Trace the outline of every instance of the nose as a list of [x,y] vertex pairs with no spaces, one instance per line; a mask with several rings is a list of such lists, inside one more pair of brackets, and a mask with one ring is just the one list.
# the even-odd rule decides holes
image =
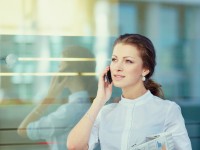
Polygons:
[[117,62],[115,65],[115,70],[118,71],[123,71],[124,66],[123,62]]

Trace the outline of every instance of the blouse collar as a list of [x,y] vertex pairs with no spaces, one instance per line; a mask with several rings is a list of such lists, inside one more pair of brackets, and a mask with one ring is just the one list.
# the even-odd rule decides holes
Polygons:
[[70,95],[68,99],[68,102],[71,103],[89,103],[90,102],[89,97],[89,95],[87,91],[78,91],[80,92],[76,92]]
[[124,98],[121,94],[121,101],[118,103],[130,105],[136,105],[134,104],[139,105],[143,104],[148,101],[148,99],[152,98],[153,97],[152,93],[148,90],[146,93],[139,97],[134,99],[130,99]]

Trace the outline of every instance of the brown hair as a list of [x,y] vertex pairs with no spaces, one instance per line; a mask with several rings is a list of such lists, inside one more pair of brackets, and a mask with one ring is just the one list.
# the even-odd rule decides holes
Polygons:
[[[82,82],[82,83],[85,88],[85,90],[87,90],[92,98],[94,98],[96,94],[97,89],[96,88],[98,84],[97,85],[97,81],[95,77],[96,76],[83,76],[80,74],[85,72],[94,73],[96,68],[96,62],[95,60],[93,61],[71,61],[66,63],[68,64],[65,71],[70,72],[77,72],[81,75],[77,76]],[[72,45],[67,47],[63,50],[62,54],[64,58],[89,58],[93,59],[95,58],[93,52],[88,49],[84,47],[76,45]]]
[[139,34],[123,34],[125,35],[121,35],[115,40],[114,45],[115,47],[115,45],[120,43],[125,44],[136,46],[138,49],[143,62],[143,67],[149,69],[150,72],[145,76],[146,78],[145,82],[144,80],[144,85],[146,89],[150,90],[152,94],[161,98],[164,98],[164,96],[163,92],[161,88],[161,85],[152,80],[151,77],[153,74],[155,69],[156,63],[156,55],[154,47],[151,41],[151,40],[144,36]]

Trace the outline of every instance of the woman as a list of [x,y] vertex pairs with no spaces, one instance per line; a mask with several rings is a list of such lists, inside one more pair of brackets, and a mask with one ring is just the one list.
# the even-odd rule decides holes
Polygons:
[[[156,56],[153,44],[148,38],[138,34],[126,34],[120,36],[115,42],[110,67],[107,67],[100,76],[97,95],[88,111],[79,122],[71,131],[68,137],[67,143],[68,149],[93,149],[96,143],[100,143],[102,150],[128,150],[134,146],[143,143],[148,136],[164,132],[168,132],[172,133],[175,149],[176,150],[191,150],[191,144],[184,124],[184,120],[181,113],[180,108],[176,103],[167,100],[163,100],[163,94],[160,86],[151,79],[156,64],[155,60]],[[111,104],[104,106],[111,96],[112,92],[112,85],[113,85],[122,89],[121,101],[118,103]],[[104,77],[109,70],[110,69],[113,82],[110,84],[104,81]]]
[[[18,129],[18,134],[22,136],[27,137],[32,140],[45,140],[49,145],[50,149],[55,150],[63,150],[67,149],[66,144],[67,136],[72,127],[79,121],[91,105],[91,101],[90,97],[94,97],[94,92],[96,95],[96,88],[97,84],[95,76],[81,76],[81,72],[94,72],[96,65],[95,61],[91,62],[87,61],[76,61],[68,62],[62,61],[59,67],[59,72],[71,72],[80,73],[80,75],[71,77],[69,76],[61,77],[63,76],[57,76],[53,77],[48,93],[45,99],[42,100],[39,105],[36,106],[26,117],[21,123]],[[93,59],[94,55],[87,49],[83,47],[77,46],[69,46],[62,53],[64,58],[89,58]],[[52,104],[56,102],[56,100],[65,88],[69,90],[70,94],[68,98],[68,102],[62,105],[55,111],[47,115],[42,115],[48,107]]]

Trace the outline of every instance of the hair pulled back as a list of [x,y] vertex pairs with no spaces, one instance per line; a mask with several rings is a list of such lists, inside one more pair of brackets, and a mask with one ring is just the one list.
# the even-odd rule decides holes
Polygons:
[[[66,64],[66,68],[62,71],[73,72],[78,72],[79,74],[80,75],[75,77],[80,79],[79,80],[83,82],[81,83],[84,87],[87,92],[88,90],[88,92],[92,98],[90,99],[94,100],[93,99],[96,95],[96,91],[97,89],[95,88],[98,84],[96,79],[95,76],[82,76],[81,73],[84,72],[95,72],[96,66],[96,62],[94,61],[70,61],[66,62],[63,62]],[[84,47],[76,45],[72,45],[67,47],[63,50],[62,54],[64,58],[95,58],[93,53],[88,49]]]
[[155,69],[156,63],[156,55],[154,47],[151,41],[151,40],[144,36],[139,34],[123,34],[125,35],[121,35],[115,40],[114,45],[121,43],[122,44],[136,46],[139,52],[143,62],[143,67],[149,70],[149,73],[145,76],[146,78],[145,82],[144,80],[144,85],[146,89],[150,90],[152,94],[161,98],[164,98],[164,96],[163,92],[161,88],[161,85],[152,80],[151,77],[153,74]]

